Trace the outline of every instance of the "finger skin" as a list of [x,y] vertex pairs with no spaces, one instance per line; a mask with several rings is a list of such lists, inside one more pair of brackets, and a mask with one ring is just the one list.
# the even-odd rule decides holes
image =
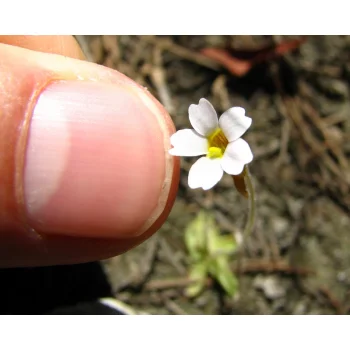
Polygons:
[[0,170],[0,266],[4,267],[17,266],[31,266],[78,263],[102,259],[122,253],[141,243],[151,235],[162,225],[169,213],[174,202],[179,178],[179,162],[177,158],[172,157],[170,168],[171,178],[167,194],[166,203],[162,213],[154,223],[143,234],[138,237],[122,239],[105,239],[99,238],[96,232],[96,238],[80,238],[56,235],[47,235],[43,232],[37,232],[30,227],[26,218],[23,195],[23,170],[26,147],[31,115],[37,99],[41,91],[51,82],[57,80],[80,80],[101,81],[113,84],[123,84],[140,94],[149,107],[161,111],[164,122],[164,132],[168,136],[174,132],[174,127],[168,115],[160,104],[148,93],[134,82],[118,72],[86,62],[77,61],[54,55],[43,56],[43,54],[7,45],[0,44],[0,107]]
[[80,47],[74,37],[66,35],[66,36],[53,35],[43,36],[19,35],[18,36],[14,35],[12,36],[0,35],[0,43],[11,45],[28,49],[40,52],[57,54],[73,58],[80,59],[84,59],[85,57]]

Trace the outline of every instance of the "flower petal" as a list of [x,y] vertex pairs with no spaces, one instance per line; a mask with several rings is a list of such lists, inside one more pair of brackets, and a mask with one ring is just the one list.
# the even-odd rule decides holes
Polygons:
[[253,159],[253,155],[250,148],[249,144],[244,140],[240,138],[233,142],[229,143],[226,149],[223,157],[221,160],[221,166],[225,172],[231,175],[236,175],[240,174],[243,170],[244,165],[250,163]]
[[221,159],[211,159],[207,157],[202,157],[195,162],[191,168],[189,172],[188,183],[190,188],[194,189],[201,187],[205,190],[209,189],[219,182],[223,175],[223,170],[221,166]]
[[207,136],[211,134],[218,126],[218,119],[217,114],[214,108],[209,101],[203,98],[199,100],[199,105],[191,104],[189,108],[189,118],[192,126],[200,135]]
[[229,142],[235,141],[243,135],[252,124],[252,118],[245,116],[245,112],[244,108],[240,107],[232,107],[222,114],[219,120],[219,124]]
[[181,156],[196,156],[206,154],[208,151],[208,143],[207,139],[199,135],[195,130],[191,129],[184,129],[178,131],[170,137],[171,144],[175,147],[169,150],[170,155]]

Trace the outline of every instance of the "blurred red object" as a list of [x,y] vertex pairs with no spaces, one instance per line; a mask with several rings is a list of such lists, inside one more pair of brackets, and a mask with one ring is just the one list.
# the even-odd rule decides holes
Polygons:
[[306,36],[299,39],[289,40],[284,41],[275,45],[270,46],[248,51],[216,48],[205,48],[201,50],[202,54],[220,64],[228,70],[233,76],[241,77],[247,74],[252,68],[254,66],[258,64],[275,58],[283,55],[298,48],[306,41],[307,37]]

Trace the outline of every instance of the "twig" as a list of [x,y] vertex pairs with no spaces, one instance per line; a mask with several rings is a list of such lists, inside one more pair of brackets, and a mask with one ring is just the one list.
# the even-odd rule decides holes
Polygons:
[[166,298],[164,301],[166,307],[172,312],[177,315],[186,315],[189,313],[187,313],[176,303],[173,300]]
[[342,181],[346,181],[346,178],[345,178],[337,165],[330,156],[326,152],[328,147],[321,145],[319,141],[313,136],[307,123],[303,119],[302,117],[296,101],[300,102],[298,98],[293,99],[289,98],[285,98],[288,110],[290,111],[289,115],[292,119],[295,124],[298,128],[305,142],[311,149],[315,154],[323,158],[324,163],[328,169]]
[[342,315],[346,314],[346,312],[345,308],[342,304],[333,294],[329,289],[325,287],[321,287],[319,290],[326,299],[327,300],[329,305],[335,310],[338,315]]
[[158,46],[160,49],[168,51],[182,58],[193,62],[197,64],[211,69],[215,71],[219,71],[221,69],[220,65],[214,62],[210,59],[201,54],[194,52],[191,50],[181,46],[174,43],[169,39],[165,39],[152,36],[144,36],[143,39],[154,45]]
[[270,142],[266,145],[264,147],[260,146],[260,147],[255,149],[254,154],[254,160],[261,159],[271,155],[277,152],[280,148],[280,141],[276,139],[272,140],[270,140]]
[[231,105],[229,97],[229,95],[226,84],[227,80],[227,76],[222,74],[215,79],[215,80],[212,85],[212,92],[213,94],[219,101],[220,108],[223,110],[227,110],[229,109]]
[[[328,148],[321,144],[317,139],[312,133],[308,125],[303,118],[300,110],[298,106],[302,104],[300,98],[297,97],[293,98],[287,97],[284,91],[278,74],[278,70],[277,66],[272,66],[271,71],[276,87],[280,94],[285,105],[285,110],[288,111],[287,115],[293,122],[298,129],[305,143],[310,147],[314,154],[319,156],[323,159],[324,163],[329,170],[341,180],[344,182],[348,182],[337,165],[329,155],[327,154]],[[304,88],[305,93],[305,85],[301,84],[301,87]]]
[[302,101],[301,106],[304,113],[314,124],[319,130],[322,134],[326,142],[326,144],[333,153],[337,158],[340,164],[344,169],[348,169],[349,165],[347,160],[342,150],[329,136],[329,130],[315,109],[308,103],[306,101]]
[[191,279],[187,277],[180,277],[178,278],[168,279],[156,280],[152,280],[146,283],[145,282],[144,289],[150,291],[154,290],[159,290],[175,288],[182,288],[186,287],[191,284],[196,282],[196,280]]
[[94,62],[94,58],[89,45],[86,35],[76,35],[74,36],[84,54],[87,60],[91,62]]
[[[310,270],[302,268],[290,266],[287,262],[283,260],[275,261],[269,261],[257,259],[250,259],[249,261],[243,262],[240,268],[243,273],[255,273],[259,272],[272,273],[283,273],[287,274],[308,275],[314,273]],[[237,273],[238,267],[233,265],[233,270]]]
[[343,111],[340,113],[335,113],[325,117],[323,120],[323,122],[326,128],[327,127],[332,126],[343,122],[347,120],[349,116],[348,115],[347,110]]
[[154,61],[154,65],[151,69],[150,75],[152,82],[155,86],[157,90],[160,100],[167,110],[169,114],[174,114],[175,110],[169,90],[168,86],[166,83],[166,77],[164,69],[162,63],[162,53],[159,47],[155,47],[153,54]]
[[282,125],[281,132],[281,137],[280,150],[278,159],[278,163],[279,165],[286,164],[288,159],[288,146],[290,138],[291,128],[291,124],[289,119],[285,118]]
[[[350,184],[350,179],[345,176],[335,161],[327,153],[328,149],[327,145],[321,144],[317,138],[313,135],[307,122],[303,118],[300,110],[299,105],[303,106],[305,112],[305,102],[301,101],[301,99],[297,97],[293,98],[287,97],[285,94],[278,75],[278,69],[274,65],[271,70],[277,90],[280,92],[283,101],[285,105],[285,110],[288,111],[287,115],[293,122],[298,129],[305,143],[310,147],[314,154],[320,156],[323,160],[325,166],[332,174],[337,176],[338,180],[346,187]],[[308,105],[305,113],[316,125],[318,125],[320,130],[324,133],[325,127],[321,127],[321,120],[316,112],[311,111],[311,106]],[[334,146],[332,144],[333,150],[338,158],[347,169],[348,165],[345,156],[338,150],[334,150]],[[304,94],[309,93],[306,84],[300,84],[301,89]]]
[[[307,269],[296,267],[291,266],[287,262],[283,260],[275,261],[269,261],[258,259],[249,259],[249,260],[241,262],[241,266],[238,266],[237,262],[231,266],[233,272],[238,273],[281,273],[288,274],[305,275],[309,275],[313,273],[312,271]],[[177,288],[184,288],[193,283],[197,282],[196,280],[185,277],[179,277],[179,278],[156,280],[152,280],[144,284],[144,289],[148,291],[168,289]],[[209,287],[213,282],[211,278],[207,278],[206,283]]]

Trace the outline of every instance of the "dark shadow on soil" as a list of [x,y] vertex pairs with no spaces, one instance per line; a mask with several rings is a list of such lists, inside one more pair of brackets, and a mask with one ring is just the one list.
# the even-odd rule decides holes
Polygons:
[[[270,95],[279,93],[276,88],[276,83],[274,80],[270,70],[270,65],[267,63],[263,63],[254,67],[243,77],[239,78],[235,77],[231,77],[228,82],[228,88],[233,90],[235,93],[239,93],[245,98],[249,100],[258,90],[260,90]],[[275,62],[278,67],[279,75],[282,89],[286,95],[293,96],[297,95],[298,89],[298,74],[294,68],[285,60],[283,58],[277,60]]]

